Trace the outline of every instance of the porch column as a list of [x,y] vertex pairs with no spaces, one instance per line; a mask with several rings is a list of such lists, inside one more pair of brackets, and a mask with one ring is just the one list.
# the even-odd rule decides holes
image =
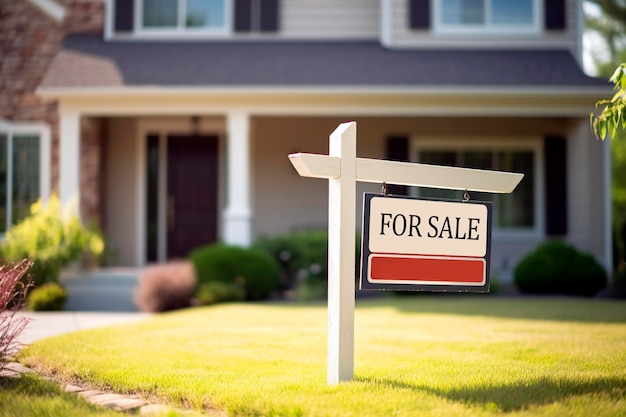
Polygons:
[[80,114],[77,110],[60,108],[59,133],[59,197],[62,204],[66,204],[70,203],[75,204],[76,214],[80,216]]
[[224,219],[223,238],[225,243],[234,245],[247,246],[251,244],[252,236],[251,225],[252,214],[250,202],[250,160],[249,153],[250,117],[248,113],[239,111],[228,113],[227,118],[227,206],[224,213]]

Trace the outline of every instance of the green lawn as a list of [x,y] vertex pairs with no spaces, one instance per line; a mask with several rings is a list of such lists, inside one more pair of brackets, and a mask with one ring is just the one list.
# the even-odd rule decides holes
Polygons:
[[41,341],[24,351],[19,360],[31,367],[69,379],[80,378],[96,386],[155,396],[174,405],[225,411],[233,416],[485,416],[499,414],[518,416],[626,416],[626,302],[579,299],[538,298],[500,298],[485,296],[419,296],[357,302],[355,325],[355,381],[331,387],[326,385],[326,308],[324,304],[241,304],[192,309],[158,316],[147,321],[126,326],[85,331]]
[[61,416],[66,417],[120,417],[119,413],[92,405],[77,395],[64,392],[55,384],[44,380],[34,375],[25,375],[20,378],[0,378],[0,416],[7,417]]

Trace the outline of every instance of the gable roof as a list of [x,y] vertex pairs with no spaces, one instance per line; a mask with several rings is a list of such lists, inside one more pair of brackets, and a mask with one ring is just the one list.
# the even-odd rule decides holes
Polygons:
[[369,87],[434,87],[438,86],[455,87],[606,87],[608,82],[585,75],[571,54],[565,50],[389,50],[374,41],[346,42],[154,42],[145,41],[104,42],[100,36],[91,34],[77,34],[66,37],[62,50],[56,55],[39,88],[130,87],[146,86],[177,87],[257,86],[272,87],[356,86]]

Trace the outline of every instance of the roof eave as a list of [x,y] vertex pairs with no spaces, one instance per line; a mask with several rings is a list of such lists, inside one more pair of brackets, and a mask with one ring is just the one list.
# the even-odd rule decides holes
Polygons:
[[152,86],[74,87],[39,87],[35,93],[42,98],[51,99],[67,97],[106,96],[156,96],[189,95],[194,96],[210,94],[215,95],[235,95],[240,96],[277,95],[284,96],[307,95],[317,96],[324,95],[357,95],[442,96],[519,97],[580,97],[601,98],[612,92],[611,85],[605,86],[500,86],[496,87],[474,86],[364,86],[357,85],[351,86],[318,85],[300,86],[267,86],[259,85],[241,86]]

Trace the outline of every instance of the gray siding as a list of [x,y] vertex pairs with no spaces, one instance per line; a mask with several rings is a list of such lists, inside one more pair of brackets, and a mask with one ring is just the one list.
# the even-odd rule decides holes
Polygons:
[[287,39],[377,39],[379,32],[379,0],[283,0],[281,4],[280,31],[274,35],[268,34],[267,38],[272,36]]

